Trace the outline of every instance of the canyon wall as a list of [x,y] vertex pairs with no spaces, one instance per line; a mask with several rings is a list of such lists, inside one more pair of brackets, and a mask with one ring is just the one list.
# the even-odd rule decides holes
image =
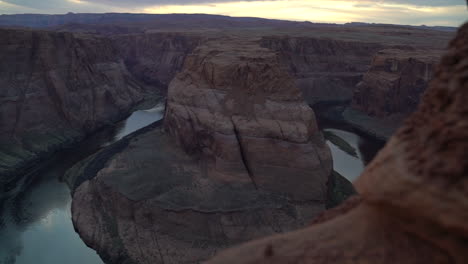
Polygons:
[[[330,156],[317,127],[314,113],[304,102],[300,90],[296,88],[291,78],[274,53],[260,48],[250,42],[231,44],[224,40],[216,40],[197,49],[196,55],[188,57],[183,71],[171,83],[166,112],[165,127],[170,133],[188,153],[200,151],[214,161],[217,168],[237,166],[251,177],[258,189],[281,190],[292,197],[296,196],[306,200],[319,200],[325,198],[326,184],[330,171],[330,164],[321,164],[322,160],[329,160]],[[235,51],[230,54],[224,50]],[[283,180],[284,175],[291,175]],[[309,180],[312,174],[315,179]]]
[[388,140],[391,136],[401,124],[403,120],[416,109],[422,95],[427,88],[434,74],[437,61],[440,59],[443,50],[437,49],[408,48],[404,49],[387,49],[379,51],[373,58],[371,66],[368,72],[366,72],[362,80],[355,88],[351,106],[344,110],[342,114],[344,121],[361,131],[374,136],[383,140]]
[[466,222],[468,218],[468,121],[466,117],[468,110],[468,78],[468,24],[464,24],[459,31],[439,65],[429,88],[425,93],[417,111],[410,116],[369,166],[365,170],[355,184],[361,196],[350,199],[340,207],[325,213],[314,221],[311,226],[302,230],[258,240],[224,252],[207,263],[357,263],[417,263],[465,263],[468,258],[468,226]]
[[316,103],[325,101],[340,102],[350,101],[352,99],[355,86],[361,81],[364,73],[369,69],[371,57],[384,46],[383,44],[322,38],[300,37],[263,37],[261,41],[261,45],[279,53],[282,61],[289,68],[289,72],[295,77],[297,86],[301,89],[308,104],[312,105]]
[[123,58],[125,65],[133,76],[144,83],[158,88],[162,91],[166,92],[169,83],[182,68],[186,56],[191,53],[196,46],[202,41],[202,37],[196,35],[192,35],[179,33],[147,33],[141,34],[116,35],[111,38],[121,58]]
[[390,49],[379,51],[372,60],[371,66],[364,76],[362,81],[358,84],[354,92],[352,106],[356,109],[360,110],[370,116],[381,118],[400,114],[406,116],[414,111],[419,103],[422,93],[427,89],[428,85],[434,74],[436,65],[442,54],[442,50],[405,50]]
[[156,124],[105,149],[72,169],[67,175],[81,183],[74,191],[72,209],[74,225],[87,245],[95,249],[104,260],[114,263],[197,263],[208,258],[221,249],[267,235],[297,229],[324,210],[327,197],[327,183],[332,171],[331,154],[317,126],[313,111],[305,103],[293,80],[274,53],[250,40],[230,38],[210,41],[197,48],[187,58],[182,71],[170,82],[164,126]]
[[[421,95],[425,90],[432,77],[435,65],[443,51],[440,41],[434,44],[420,43],[418,34],[425,34],[427,38],[436,33],[430,31],[422,32],[407,32],[407,38],[416,40],[414,44],[407,41],[391,39],[385,37],[398,37],[397,33],[382,28],[373,32],[373,42],[366,38],[364,33],[361,40],[357,36],[350,40],[344,40],[346,33],[342,32],[338,33],[329,28],[329,37],[310,37],[276,36],[263,37],[260,41],[261,45],[278,53],[283,64],[287,66],[291,75],[296,79],[296,86],[300,87],[308,104],[316,107],[323,118],[347,123],[364,133],[385,141],[390,137],[400,124],[402,120],[415,110]],[[330,107],[330,105],[343,105],[336,107]],[[349,28],[349,34],[354,31]]]
[[7,181],[16,174],[18,169],[28,166],[41,156],[63,147],[91,132],[108,124],[112,124],[125,116],[133,106],[144,99],[145,88],[136,81],[127,70],[117,51],[109,39],[88,35],[75,35],[71,33],[58,33],[42,31],[16,30],[0,29],[0,60],[0,167],[1,181]]

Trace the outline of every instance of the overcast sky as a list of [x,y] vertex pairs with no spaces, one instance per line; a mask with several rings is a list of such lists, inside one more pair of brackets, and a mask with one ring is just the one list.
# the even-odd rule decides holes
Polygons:
[[458,26],[468,20],[468,13],[465,0],[248,0],[244,1],[226,0],[0,0],[0,14],[33,13],[57,14],[71,12],[91,12],[95,13],[108,12],[157,13],[201,13],[237,16],[248,16],[302,21],[339,23],[352,22],[371,22],[396,24]]

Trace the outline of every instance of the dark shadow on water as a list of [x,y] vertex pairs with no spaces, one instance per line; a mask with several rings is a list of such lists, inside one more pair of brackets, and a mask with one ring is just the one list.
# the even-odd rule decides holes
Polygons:
[[318,124],[321,131],[326,132],[324,135],[331,134],[345,141],[347,145],[353,147],[357,153],[357,157],[350,154],[349,152],[343,151],[343,146],[336,145],[336,140],[332,140],[326,137],[326,141],[332,153],[333,158],[334,170],[342,175],[349,180],[353,181],[357,178],[385,144],[385,142],[368,136],[361,133],[350,126],[339,122],[323,119],[322,120],[318,114]]
[[162,119],[164,108],[159,106],[149,110],[136,111],[124,121],[113,127],[103,129],[73,148],[62,151],[53,156],[33,172],[24,176],[25,180],[10,191],[0,195],[0,264],[83,264],[97,264],[103,263],[97,254],[91,249],[86,246],[75,231],[71,219],[71,197],[69,188],[61,179],[67,170],[81,160],[93,154],[105,146],[145,126]]

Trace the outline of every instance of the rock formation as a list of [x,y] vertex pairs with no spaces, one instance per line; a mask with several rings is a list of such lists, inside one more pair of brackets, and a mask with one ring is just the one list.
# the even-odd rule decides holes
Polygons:
[[422,94],[427,88],[429,83],[433,76],[437,62],[439,61],[442,54],[442,50],[401,50],[394,49],[390,50],[381,50],[375,55],[372,61],[370,70],[364,76],[362,81],[357,86],[353,98],[353,107],[373,117],[384,118],[394,115],[402,115],[406,116],[414,111],[418,105]]
[[452,41],[448,52],[442,60],[435,74],[435,78],[416,112],[412,114],[356,182],[360,198],[351,199],[341,207],[328,212],[315,220],[313,225],[305,229],[248,243],[236,248],[223,252],[207,263],[410,263],[465,263],[468,258],[468,226],[466,220],[468,216],[468,136],[467,107],[468,93],[468,23],[459,30],[457,37]]
[[166,92],[169,83],[182,68],[186,56],[192,52],[193,50],[202,40],[201,36],[179,33],[147,33],[143,34],[136,34],[116,35],[111,38],[120,56],[123,60],[129,71],[134,77],[148,85],[158,87],[161,91]]
[[351,106],[344,110],[342,114],[345,121],[361,131],[374,136],[383,140],[388,140],[408,115],[415,111],[423,93],[427,88],[429,83],[433,76],[436,64],[440,58],[443,51],[438,49],[430,49],[405,47],[404,49],[385,49],[378,52],[374,57],[369,71],[365,73],[361,82],[356,85]]
[[142,100],[145,89],[129,73],[109,39],[86,35],[79,36],[69,33],[58,33],[42,31],[16,30],[0,29],[0,55],[2,59],[0,67],[0,185],[13,179],[20,169],[30,165],[41,156],[63,147],[106,124],[110,124],[124,117],[135,104]]
[[351,101],[354,89],[358,82],[362,80],[363,74],[368,71],[371,56],[383,47],[383,44],[320,38],[304,37],[263,37],[261,41],[262,46],[266,47],[278,52],[283,63],[289,67],[289,70],[296,80],[297,86],[301,89],[308,104],[312,105],[319,102],[342,102]]
[[134,137],[127,138],[123,149],[117,144],[99,153],[74,169],[78,182],[84,181],[74,192],[72,210],[74,224],[84,241],[98,252],[104,260],[114,263],[195,263],[208,258],[221,249],[270,234],[297,229],[305,224],[325,208],[327,189],[327,181],[331,174],[331,155],[317,127],[312,110],[304,103],[300,92],[287,72],[279,63],[278,57],[268,49],[262,48],[254,41],[231,38],[207,42],[199,47],[187,58],[183,69],[170,84],[164,127],[155,126]]
[[[325,195],[326,184],[330,171],[330,155],[317,128],[313,112],[304,102],[299,89],[297,89],[285,69],[281,67],[276,55],[268,50],[260,48],[255,43],[238,41],[233,45],[225,40],[215,40],[197,49],[196,54],[188,57],[184,70],[171,82],[165,120],[165,127],[187,153],[200,152],[214,163],[214,173],[222,172],[226,166],[241,172],[252,179],[254,187],[271,191],[280,191],[291,197],[308,200],[321,200]],[[224,175],[218,177],[239,178],[234,175]],[[309,182],[312,173],[314,178]]]

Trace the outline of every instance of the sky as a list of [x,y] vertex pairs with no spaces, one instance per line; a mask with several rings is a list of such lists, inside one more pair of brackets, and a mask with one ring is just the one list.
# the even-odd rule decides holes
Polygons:
[[244,1],[226,0],[0,0],[0,14],[30,13],[61,14],[69,12],[81,13],[86,12],[96,13],[111,12],[142,13],[201,13],[234,16],[243,16],[302,21],[334,23],[359,22],[419,25],[459,26],[468,20],[467,4],[465,0],[248,0]]

